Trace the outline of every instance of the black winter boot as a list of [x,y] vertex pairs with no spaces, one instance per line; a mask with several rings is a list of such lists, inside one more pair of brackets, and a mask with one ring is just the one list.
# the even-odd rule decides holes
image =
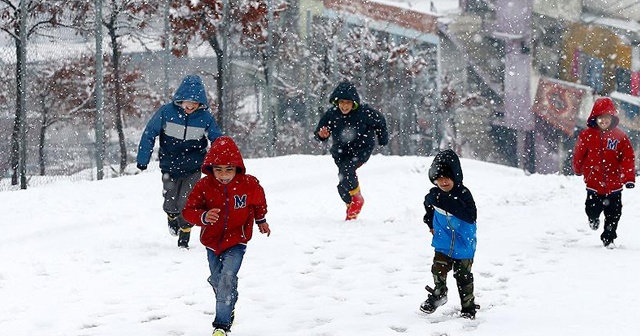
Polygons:
[[461,311],[461,317],[468,319],[475,319],[476,312],[479,307],[478,305],[473,304],[467,307],[463,307]]
[[189,243],[190,235],[191,228],[181,228],[179,229],[178,242],[178,247],[187,249],[189,248],[188,243]]
[[427,285],[427,290],[432,294],[429,294],[427,299],[421,304],[420,309],[423,312],[429,314],[433,313],[439,307],[447,303],[448,299],[447,298],[447,290],[445,290],[439,294],[435,294],[435,291],[428,286]]
[[179,224],[179,214],[175,213],[167,213],[168,225],[169,232],[173,237],[178,236]]

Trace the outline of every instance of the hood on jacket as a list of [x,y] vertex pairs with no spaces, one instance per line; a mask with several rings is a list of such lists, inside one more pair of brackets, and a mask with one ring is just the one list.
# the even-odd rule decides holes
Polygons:
[[349,100],[354,102],[353,110],[357,109],[360,104],[360,98],[356,88],[354,84],[346,80],[340,83],[339,83],[330,96],[330,103],[337,106],[339,100]]
[[436,186],[436,180],[440,177],[446,177],[451,178],[456,186],[462,185],[463,179],[463,175],[459,158],[453,150],[448,149],[438,153],[434,159],[431,165],[428,173],[430,181]]
[[606,97],[602,97],[597,99],[594,103],[590,115],[587,120],[587,126],[597,128],[596,118],[601,115],[608,114],[612,115],[612,120],[610,128],[613,128],[617,126],[619,122],[618,112],[614,103],[610,98]]
[[231,165],[235,166],[238,174],[245,174],[245,167],[242,156],[239,149],[231,137],[227,136],[219,136],[212,144],[206,156],[201,169],[204,174],[213,176],[213,165]]
[[192,101],[200,103],[202,106],[200,107],[208,108],[209,106],[204,85],[200,77],[196,75],[187,75],[182,82],[176,91],[173,100],[175,104],[179,104],[179,102],[184,101]]

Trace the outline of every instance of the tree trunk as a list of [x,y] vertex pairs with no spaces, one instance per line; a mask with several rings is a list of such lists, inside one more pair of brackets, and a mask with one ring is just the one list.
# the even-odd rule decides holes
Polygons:
[[[26,107],[22,105],[23,100],[22,96],[25,94],[23,87],[24,75],[22,70],[24,66],[21,57],[17,57],[16,68],[16,84],[17,88],[16,93],[16,107],[11,138],[10,161],[10,168],[12,172],[11,179],[11,185],[18,185],[19,169],[20,143],[20,131],[21,123],[26,122],[22,120],[22,111]],[[16,55],[21,55],[23,46],[19,38],[15,38],[15,43]],[[19,36],[18,31],[15,35]]]
[[40,128],[39,137],[38,152],[38,156],[39,172],[40,176],[44,176],[46,172],[45,171],[45,153],[44,155],[45,142],[46,130],[48,126],[48,110],[45,103],[45,99],[42,95],[40,98],[42,107],[42,123]]
[[210,45],[213,49],[216,55],[216,61],[217,71],[218,75],[216,79],[217,95],[217,103],[218,111],[217,122],[220,129],[224,134],[225,128],[225,116],[226,114],[224,100],[224,91],[225,89],[224,76],[227,69],[224,69],[224,57],[228,56],[225,55],[216,36],[211,36],[208,41]]
[[115,125],[118,135],[120,154],[120,174],[123,174],[127,164],[127,154],[122,118],[122,100],[120,74],[120,68],[119,64],[120,58],[120,53],[115,28],[115,24],[114,24],[107,27],[111,41],[112,51],[112,60],[114,72],[115,98]]

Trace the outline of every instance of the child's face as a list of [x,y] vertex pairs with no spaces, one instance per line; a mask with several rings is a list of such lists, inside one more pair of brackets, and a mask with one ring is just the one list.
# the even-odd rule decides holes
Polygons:
[[190,114],[194,112],[200,105],[198,102],[190,101],[182,101],[180,104],[180,106],[184,109],[185,113]]
[[344,100],[342,99],[338,101],[338,106],[342,113],[346,115],[347,114],[352,110],[354,105],[353,101],[349,100]]
[[445,192],[448,192],[452,190],[454,186],[454,183],[452,179],[447,177],[440,177],[436,179],[436,183],[439,188]]
[[608,114],[604,114],[604,115],[599,116],[596,118],[596,122],[598,126],[601,130],[607,130],[611,126],[612,120],[612,115]]
[[236,174],[236,167],[232,165],[214,165],[213,168],[214,177],[221,183],[223,184],[227,184],[232,181]]

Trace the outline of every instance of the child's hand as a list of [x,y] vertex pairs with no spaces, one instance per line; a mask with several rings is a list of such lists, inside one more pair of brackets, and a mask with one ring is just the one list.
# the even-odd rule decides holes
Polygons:
[[329,137],[330,136],[330,132],[328,128],[329,127],[323,126],[318,132],[318,136],[323,139],[325,139]]
[[205,220],[205,224],[215,223],[219,219],[219,215],[220,209],[216,208],[215,208],[207,211],[205,217],[204,222]]
[[269,237],[271,232],[269,227],[268,223],[261,223],[263,224],[258,224],[258,226],[260,233],[265,234],[267,234],[267,237]]
[[430,232],[433,236],[434,232],[434,229],[430,229]]

